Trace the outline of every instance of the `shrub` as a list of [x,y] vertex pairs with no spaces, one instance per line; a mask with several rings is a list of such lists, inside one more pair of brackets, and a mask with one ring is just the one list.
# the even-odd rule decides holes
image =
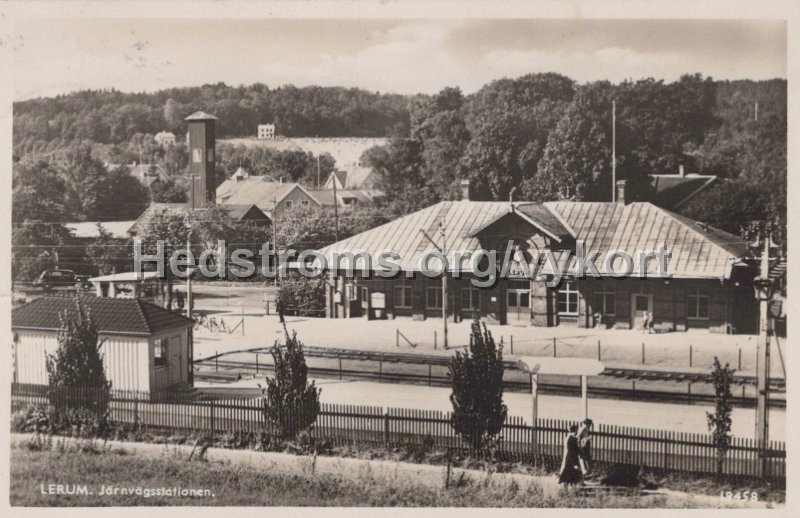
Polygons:
[[473,448],[478,450],[492,444],[492,440],[499,434],[507,415],[507,408],[503,401],[503,370],[502,345],[497,346],[491,334],[476,316],[473,323],[469,349],[463,353],[457,351],[450,362],[448,375],[452,388],[450,399],[453,406],[452,423],[455,430],[470,443]]
[[30,405],[13,413],[11,417],[11,431],[15,433],[44,433],[50,430],[50,416],[46,405]]
[[324,316],[325,304],[325,293],[326,285],[324,279],[312,279],[294,274],[283,280],[277,294],[277,302],[280,308],[287,314],[291,315],[317,317]]
[[284,331],[286,335],[286,344],[284,348],[279,348],[277,341],[271,351],[274,361],[275,377],[266,379],[267,386],[262,391],[264,398],[264,412],[268,420],[279,433],[281,438],[294,438],[298,432],[309,429],[314,423],[320,410],[319,396],[320,390],[316,388],[314,382],[308,383],[308,371],[301,343],[297,338],[296,332],[290,336],[284,322]]

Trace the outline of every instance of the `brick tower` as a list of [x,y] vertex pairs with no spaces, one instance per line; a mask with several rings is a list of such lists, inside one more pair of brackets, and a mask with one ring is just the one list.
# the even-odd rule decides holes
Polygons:
[[205,208],[215,204],[216,179],[215,174],[215,117],[199,110],[185,119],[188,123],[188,140],[190,156],[190,188],[189,205],[192,209]]

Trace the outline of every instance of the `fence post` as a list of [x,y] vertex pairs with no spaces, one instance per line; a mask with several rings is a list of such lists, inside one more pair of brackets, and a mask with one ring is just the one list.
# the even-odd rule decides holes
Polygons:
[[396,329],[396,347],[400,348],[399,347],[400,343],[399,333],[400,335],[399,329]]
[[689,367],[691,368],[693,365],[693,346],[694,345],[690,344],[689,349]]
[[215,433],[215,403],[213,399],[211,399],[210,402],[210,427],[211,433]]
[[382,383],[382,360],[379,360],[379,383]]
[[215,372],[218,372],[218,351],[215,351]]
[[430,364],[428,364],[428,385],[431,386],[432,386],[432,365]]
[[338,357],[338,363],[339,375],[339,379],[341,380],[343,379],[342,370],[342,361],[341,357]]
[[138,428],[139,419],[138,404],[138,396],[134,394],[134,428]]
[[259,356],[257,352],[255,355],[256,373],[257,375],[259,372]]
[[741,371],[742,367],[742,352],[741,348],[739,348],[738,353],[738,368],[737,370]]
[[383,434],[384,444],[388,446],[389,440],[389,429],[390,425],[388,409],[385,409],[383,416],[384,425],[383,430]]
[[597,360],[600,361],[601,361],[601,342],[602,341],[598,340],[597,345]]
[[645,364],[645,344],[646,343],[642,342],[641,355],[642,360],[641,363],[644,364]]
[[514,347],[513,334],[511,334],[510,337],[510,352],[513,356],[514,352]]
[[692,387],[692,381],[688,382],[687,400],[687,404],[691,404],[691,400],[692,392],[691,393]]
[[553,337],[553,356],[554,358],[557,357],[557,352],[556,337]]
[[438,349],[437,348],[437,332],[438,331],[434,330],[434,350]]

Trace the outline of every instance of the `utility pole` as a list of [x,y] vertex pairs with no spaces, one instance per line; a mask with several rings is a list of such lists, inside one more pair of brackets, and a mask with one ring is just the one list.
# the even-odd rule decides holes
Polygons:
[[338,219],[338,209],[337,186],[337,179],[334,175],[333,184],[333,201],[334,205],[335,235],[335,241],[339,242],[338,235],[339,230]]
[[[442,307],[443,329],[443,347],[446,351],[448,348],[448,279],[447,265],[445,261],[442,279]],[[440,233],[442,240],[442,253],[445,254],[447,249],[444,221],[440,225]]]
[[[193,300],[192,299],[192,295],[191,272],[194,270],[188,267],[187,268],[187,283],[186,287],[187,291],[187,316],[191,317],[192,313]],[[191,243],[192,227],[190,223],[188,226],[187,242],[186,243],[187,250],[187,254],[191,253]]]
[[271,216],[272,223],[273,243],[275,260],[274,262],[275,270],[275,274],[274,285],[277,286],[279,281],[279,252],[278,247],[277,228],[276,224],[277,214],[277,202],[276,198],[273,198],[273,205],[272,218]]
[[754,118],[756,122],[758,119],[758,102],[755,102],[754,111]]
[[[442,278],[442,305],[443,327],[443,347],[446,351],[448,347],[447,302],[448,298],[447,283],[447,270],[446,265],[445,266]],[[440,224],[440,234],[442,238],[442,246],[440,247],[428,234],[424,229],[420,229],[420,231],[437,250],[446,258],[445,249],[446,251],[446,238],[444,220]]]
[[769,411],[768,407],[769,399],[770,349],[769,303],[771,295],[771,283],[769,277],[769,248],[771,239],[769,229],[760,233],[763,244],[760,267],[760,273],[755,283],[759,298],[759,330],[757,352],[757,398],[756,421],[756,435],[757,443],[761,451],[761,476],[766,474],[767,460],[765,455],[769,436]]
[[612,202],[616,202],[616,102],[615,99],[612,103]]
[[320,156],[318,153],[316,157],[317,165],[317,189],[320,189],[321,183],[321,175],[320,160]]

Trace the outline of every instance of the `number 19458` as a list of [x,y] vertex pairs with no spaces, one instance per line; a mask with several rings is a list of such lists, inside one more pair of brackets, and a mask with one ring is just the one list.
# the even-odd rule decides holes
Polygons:
[[720,491],[720,498],[730,500],[753,501],[758,501],[758,493],[754,491]]

